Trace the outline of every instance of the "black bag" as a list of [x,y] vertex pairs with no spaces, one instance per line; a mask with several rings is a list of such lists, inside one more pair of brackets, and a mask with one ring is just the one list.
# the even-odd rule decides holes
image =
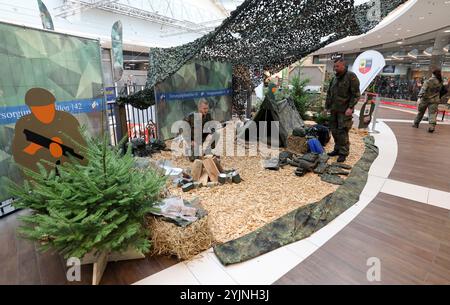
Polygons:
[[307,135],[311,137],[316,137],[322,145],[322,146],[326,146],[329,142],[331,138],[329,128],[323,125],[317,124],[307,130]]

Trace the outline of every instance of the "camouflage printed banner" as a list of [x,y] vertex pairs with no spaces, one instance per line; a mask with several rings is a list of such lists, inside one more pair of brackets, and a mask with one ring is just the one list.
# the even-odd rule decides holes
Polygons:
[[85,125],[90,133],[99,134],[103,129],[101,123],[101,113],[103,103],[102,82],[102,72],[99,41],[60,34],[2,23],[0,23],[0,40],[2,44],[0,48],[0,61],[2,65],[2,73],[0,73],[0,201],[8,198],[6,187],[8,177],[18,182],[22,180],[19,171],[12,161],[11,146],[16,121],[25,115],[29,114],[29,110],[24,101],[26,92],[32,88],[40,87],[51,91],[57,100],[56,106],[58,110],[69,112],[75,115],[81,125]]
[[171,131],[172,124],[182,119],[190,113],[196,111],[198,102],[201,98],[205,98],[209,102],[210,110],[213,120],[218,121],[225,121],[231,118],[232,73],[231,64],[209,61],[195,61],[185,65],[176,73],[155,87],[155,98],[157,101],[157,113],[159,134],[162,139],[169,139],[175,136]]
[[52,19],[50,14],[47,8],[44,3],[40,0],[37,0],[40,12],[40,16],[42,21],[43,27],[44,29],[49,30],[54,30],[54,27]]
[[124,58],[123,57],[123,29],[121,21],[117,21],[112,28],[112,49],[114,73],[114,81],[118,82],[121,80],[123,73]]

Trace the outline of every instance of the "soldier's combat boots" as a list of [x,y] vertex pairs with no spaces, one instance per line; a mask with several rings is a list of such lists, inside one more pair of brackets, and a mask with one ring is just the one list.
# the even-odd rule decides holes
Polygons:
[[344,163],[346,160],[346,156],[340,155],[337,160],[338,163]]
[[327,156],[334,157],[339,155],[339,153],[335,151],[333,151],[327,154],[329,155]]

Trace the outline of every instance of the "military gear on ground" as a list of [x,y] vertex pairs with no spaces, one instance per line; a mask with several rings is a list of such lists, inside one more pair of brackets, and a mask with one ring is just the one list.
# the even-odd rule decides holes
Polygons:
[[150,155],[150,153],[146,148],[145,138],[134,138],[132,140],[131,138],[132,153],[134,156],[139,157],[145,157]]
[[25,96],[25,102],[28,106],[33,107],[40,106],[44,106],[48,105],[53,104],[57,101],[54,95],[49,91],[45,89],[41,88],[33,88],[29,90],[28,91]]
[[235,173],[234,171],[231,175],[231,178],[233,183],[238,184],[242,182],[240,181],[242,181],[239,173],[235,171]]
[[295,136],[300,137],[306,137],[306,132],[304,128],[298,127],[296,129],[295,127],[292,134]]
[[360,85],[358,78],[353,72],[346,71],[342,75],[338,75],[334,77],[327,92],[326,109],[330,111],[329,125],[335,142],[335,147],[334,151],[343,156],[348,156],[349,154],[350,145],[348,133],[353,125],[352,116],[347,116],[345,113],[347,109],[353,109],[358,102],[360,97],[359,85]]
[[350,173],[348,171],[338,167],[334,166],[331,166],[327,168],[327,173],[333,175],[349,175]]
[[338,163],[333,163],[331,166],[340,168],[348,170],[351,170],[352,168],[352,166],[346,164]]
[[326,163],[322,162],[314,169],[314,173],[320,175],[324,174],[326,171],[329,165]]
[[337,185],[341,185],[344,184],[345,180],[342,178],[336,175],[333,175],[326,173],[322,175],[321,176],[321,180],[328,183]]
[[327,163],[330,158],[327,154],[322,154],[320,155],[319,156],[319,162],[323,163]]
[[358,202],[360,195],[366,184],[369,170],[373,162],[378,157],[378,149],[374,144],[374,139],[371,137],[366,137],[364,141],[366,145],[366,149],[362,157],[353,168],[352,172],[349,177],[345,180],[344,184],[333,193],[319,201],[305,205],[250,233],[237,239],[215,246],[214,251],[219,260],[222,264],[227,265],[242,262],[256,257],[291,243],[307,238],[325,226],[338,216],[343,212]]
[[299,165],[298,160],[294,160],[296,161],[289,159],[287,159],[286,163],[294,167],[299,167]]
[[314,153],[308,153],[304,155],[300,158],[303,160],[310,162],[315,162],[319,159],[319,155]]
[[188,184],[184,184],[182,187],[183,192],[188,192],[194,189],[195,188],[194,183],[186,183]]
[[433,75],[432,77],[425,82],[418,96],[419,100],[418,113],[414,121],[414,125],[419,125],[422,120],[427,109],[429,114],[429,123],[433,128],[437,124],[438,106],[441,96],[440,97],[441,90],[443,86],[441,82]]
[[264,165],[263,165],[265,169],[278,171],[279,169],[279,159],[277,158],[271,158],[273,159],[265,160],[263,161]]
[[314,137],[318,139],[322,146],[326,146],[329,142],[331,137],[329,128],[323,125],[318,124],[314,126],[307,129],[306,132],[307,136],[312,137]]
[[308,139],[308,144],[309,150],[313,153],[317,154],[321,154],[324,153],[324,149],[322,145],[318,139],[317,138],[313,138],[309,140]]
[[314,162],[309,162],[305,160],[300,159],[298,162],[298,167],[303,169],[308,172],[310,172],[314,170],[318,164],[318,161]]
[[308,172],[302,168],[299,167],[299,169],[298,167],[294,173],[295,175],[299,177],[302,177]]
[[286,159],[292,159],[293,155],[293,153],[288,151],[284,151],[280,153],[279,156],[280,161],[286,161]]

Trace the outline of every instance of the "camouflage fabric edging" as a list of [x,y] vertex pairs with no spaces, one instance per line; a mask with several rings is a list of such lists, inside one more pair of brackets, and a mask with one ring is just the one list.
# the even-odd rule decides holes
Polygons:
[[368,172],[372,164],[378,155],[378,147],[374,145],[374,138],[370,136],[364,138],[366,148],[364,154],[354,167],[351,173],[343,185],[340,186],[334,193],[327,196],[320,201],[302,207],[289,213],[257,230],[242,237],[214,247],[214,252],[223,265],[228,265],[238,263],[254,258],[283,246],[306,238],[325,226],[342,213],[359,201],[360,195],[366,184],[368,177]]

